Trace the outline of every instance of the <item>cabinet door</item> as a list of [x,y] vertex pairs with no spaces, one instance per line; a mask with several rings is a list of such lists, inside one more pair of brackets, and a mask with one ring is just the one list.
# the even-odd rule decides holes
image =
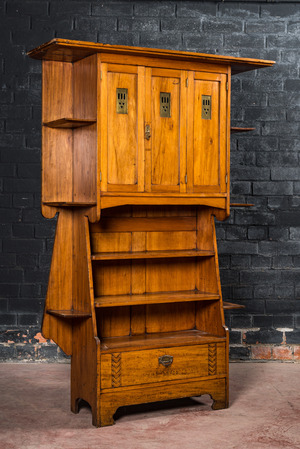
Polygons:
[[101,191],[132,192],[144,190],[144,137],[143,133],[144,99],[144,67],[129,66],[116,64],[106,64],[101,64],[100,115],[99,119],[100,123],[101,167]]
[[227,79],[226,75],[203,72],[189,72],[188,103],[188,111],[187,134],[188,138],[187,149],[187,188],[188,192],[201,193],[225,193],[227,189],[226,183],[227,151],[227,98],[226,83]]
[[148,68],[146,70],[146,108],[145,112],[146,124],[149,128],[151,135],[145,142],[146,164],[146,191],[151,192],[180,192],[185,191],[186,187],[185,181],[186,165],[186,71]]

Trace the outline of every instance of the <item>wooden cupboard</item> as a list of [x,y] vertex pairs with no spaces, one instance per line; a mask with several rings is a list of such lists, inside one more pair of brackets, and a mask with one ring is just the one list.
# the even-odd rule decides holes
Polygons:
[[[232,74],[272,65],[273,61],[267,61],[164,50],[107,45],[85,42],[55,39],[29,52],[29,56],[43,61],[42,138],[42,213],[46,218],[58,217],[43,323],[43,336],[55,341],[71,358],[71,409],[78,413],[80,399],[86,400],[92,408],[93,424],[99,426],[112,424],[114,411],[120,406],[209,393],[213,400],[213,409],[228,407],[228,331],[225,326],[223,308],[238,307],[222,301],[214,217],[222,220],[229,216],[230,79]],[[243,131],[233,127],[232,132]]]

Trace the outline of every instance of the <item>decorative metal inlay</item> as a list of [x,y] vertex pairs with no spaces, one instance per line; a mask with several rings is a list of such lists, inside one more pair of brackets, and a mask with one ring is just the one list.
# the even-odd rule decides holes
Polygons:
[[116,353],[111,355],[111,367],[112,387],[115,388],[122,386],[121,385],[121,353]]
[[171,110],[170,106],[171,94],[169,93],[164,92],[160,92],[160,116],[163,117],[171,117]]
[[146,124],[145,127],[145,138],[146,140],[150,140],[151,136],[151,128],[149,124]]
[[127,114],[128,112],[128,89],[126,88],[117,88],[116,91],[116,112],[120,114]]
[[202,95],[202,119],[211,119],[211,96],[206,95]]
[[172,364],[173,360],[173,356],[167,355],[163,355],[158,358],[159,364],[161,364],[166,367],[170,366]]
[[216,344],[209,344],[208,347],[208,374],[211,375],[216,375],[217,371],[217,348]]

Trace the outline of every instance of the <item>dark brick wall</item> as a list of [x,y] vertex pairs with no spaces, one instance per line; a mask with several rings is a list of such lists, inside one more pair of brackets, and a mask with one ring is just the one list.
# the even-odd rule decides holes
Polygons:
[[96,41],[115,44],[136,45],[214,53],[276,60],[276,65],[272,68],[247,73],[233,78],[232,89],[232,126],[255,126],[255,131],[250,134],[238,135],[232,138],[232,201],[237,202],[250,202],[256,205],[250,209],[233,209],[229,222],[218,224],[221,273],[224,299],[245,304],[247,310],[231,312],[226,319],[231,328],[232,358],[251,358],[252,345],[262,344],[270,357],[270,345],[285,345],[295,359],[293,345],[300,345],[300,171],[299,165],[300,132],[300,6],[299,2],[237,1],[112,1],[10,0],[0,2],[1,39],[0,62],[1,81],[0,90],[1,233],[0,280],[0,325],[3,332],[0,343],[0,353],[3,358],[51,359],[63,357],[50,342],[44,343],[39,332],[46,289],[56,220],[44,220],[40,212],[41,83],[41,63],[27,58],[27,51],[55,37]]

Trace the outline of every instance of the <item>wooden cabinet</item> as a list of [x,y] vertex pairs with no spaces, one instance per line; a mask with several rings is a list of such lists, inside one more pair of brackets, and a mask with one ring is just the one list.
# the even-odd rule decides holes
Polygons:
[[49,218],[58,213],[58,219],[43,324],[43,336],[55,341],[71,357],[71,409],[78,413],[80,399],[86,400],[92,408],[93,424],[99,426],[112,424],[114,411],[120,406],[209,393],[213,399],[213,409],[228,407],[228,332],[225,326],[223,308],[238,307],[222,301],[214,220],[228,218],[230,205],[229,190],[230,85],[231,74],[272,65],[273,61],[266,61],[163,50],[104,45],[85,42],[56,39],[30,52],[31,57],[43,60],[43,84],[42,213]]

